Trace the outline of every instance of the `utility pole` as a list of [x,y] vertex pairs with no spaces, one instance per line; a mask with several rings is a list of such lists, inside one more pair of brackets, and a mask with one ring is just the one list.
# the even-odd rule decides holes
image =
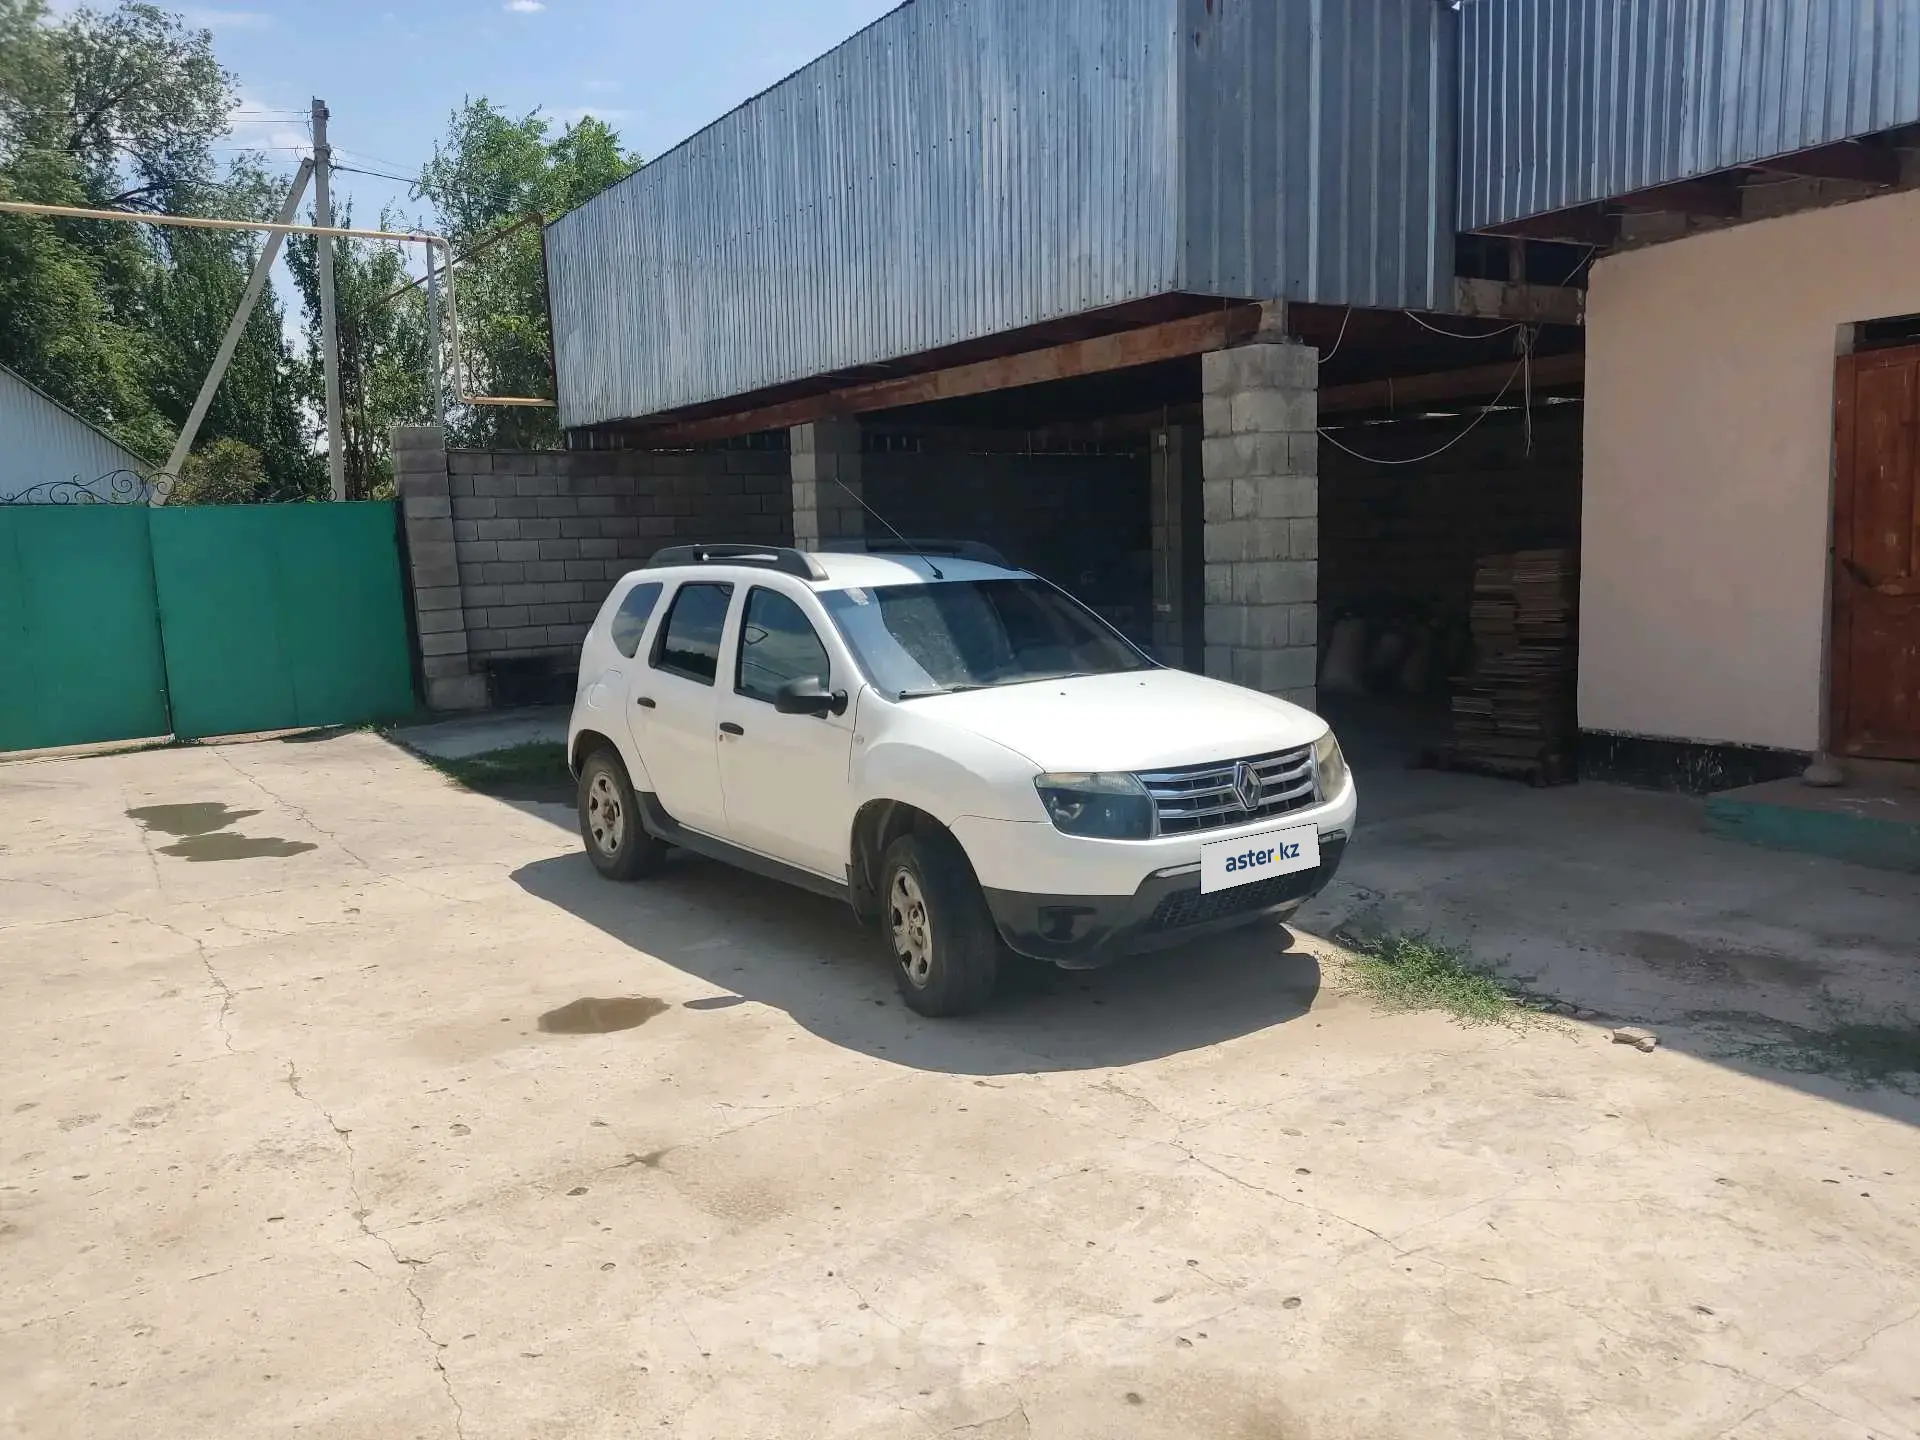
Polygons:
[[[251,316],[285,238],[285,232],[276,230],[269,232],[233,316],[193,406],[166,463],[165,474],[177,480]],[[275,221],[285,226],[293,222],[314,169],[312,160],[303,160],[287,197]],[[163,493],[154,502],[165,503]]]
[[[427,256],[428,270],[426,280],[430,358],[431,409],[433,422],[444,427],[446,415],[441,305],[436,258],[429,249]],[[447,278],[451,284],[451,273]]]
[[[342,426],[337,319],[336,315],[333,238],[317,236],[316,255],[320,303],[328,440],[328,460],[331,498],[336,501],[346,500]],[[328,110],[324,102],[316,97],[312,102],[315,180],[315,224],[326,229],[333,225],[330,189],[331,149],[327,139]]]

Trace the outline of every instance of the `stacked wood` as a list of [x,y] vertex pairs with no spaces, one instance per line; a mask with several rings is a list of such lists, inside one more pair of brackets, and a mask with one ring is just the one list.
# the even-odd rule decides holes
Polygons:
[[1525,776],[1541,784],[1571,777],[1575,730],[1576,626],[1577,567],[1575,553],[1566,549],[1541,549],[1484,557],[1476,568],[1470,618],[1476,656],[1472,673],[1453,682],[1451,742],[1445,757],[1449,765]]

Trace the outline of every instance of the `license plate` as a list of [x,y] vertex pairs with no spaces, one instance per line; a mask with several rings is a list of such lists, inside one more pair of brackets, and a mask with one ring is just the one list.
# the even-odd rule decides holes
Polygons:
[[1205,844],[1201,848],[1201,893],[1212,893],[1268,878],[1316,868],[1320,862],[1317,828],[1310,825],[1279,829]]

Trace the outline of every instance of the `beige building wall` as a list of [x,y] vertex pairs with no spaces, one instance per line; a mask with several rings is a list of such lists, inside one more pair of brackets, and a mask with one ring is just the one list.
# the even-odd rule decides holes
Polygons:
[[1812,751],[1823,741],[1835,358],[1845,325],[1920,311],[1920,194],[1905,193],[1693,237],[1605,259],[1593,271],[1589,304],[1578,717],[1583,728]]

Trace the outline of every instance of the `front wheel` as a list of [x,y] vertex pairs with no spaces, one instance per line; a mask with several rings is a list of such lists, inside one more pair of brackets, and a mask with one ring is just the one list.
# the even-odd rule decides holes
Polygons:
[[941,1017],[970,1013],[984,1006],[992,994],[999,960],[999,938],[974,873],[958,843],[943,833],[929,832],[903,835],[888,848],[882,865],[883,926],[894,958],[896,982],[907,1005],[924,1016]]
[[666,846],[644,829],[632,785],[619,758],[605,748],[595,750],[582,764],[578,785],[578,808],[580,832],[588,856],[601,875],[620,882],[634,880],[655,872],[663,862]]

